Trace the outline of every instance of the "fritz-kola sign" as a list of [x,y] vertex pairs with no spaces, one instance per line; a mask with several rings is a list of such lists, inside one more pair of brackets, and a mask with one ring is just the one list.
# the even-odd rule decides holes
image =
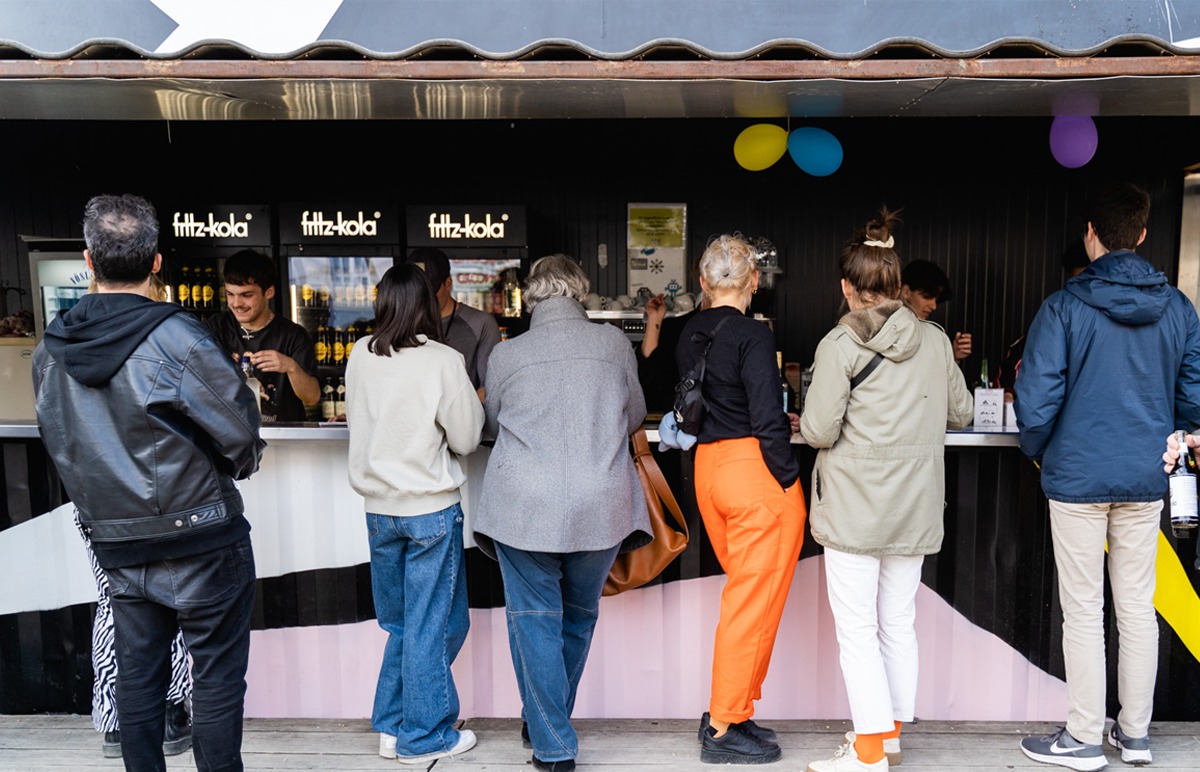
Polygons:
[[399,238],[398,208],[394,205],[390,206],[345,203],[331,204],[304,203],[300,204],[285,204],[280,206],[280,241],[285,244],[323,244],[327,245],[346,244],[364,244],[397,245]]
[[271,220],[268,206],[243,206],[217,205],[191,208],[180,207],[172,211],[168,238],[176,244],[215,246],[262,246],[271,244]]
[[463,247],[526,247],[526,219],[524,206],[409,206],[407,212],[408,246]]

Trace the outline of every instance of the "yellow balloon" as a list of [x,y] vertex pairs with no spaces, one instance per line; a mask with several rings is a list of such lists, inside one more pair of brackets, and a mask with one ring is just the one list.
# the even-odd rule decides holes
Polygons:
[[742,131],[735,141],[733,151],[739,165],[750,171],[760,171],[768,168],[777,162],[787,150],[787,131],[781,127],[773,124],[755,124]]

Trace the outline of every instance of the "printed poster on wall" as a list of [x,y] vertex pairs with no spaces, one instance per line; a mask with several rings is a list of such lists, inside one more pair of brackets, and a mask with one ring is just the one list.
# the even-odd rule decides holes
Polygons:
[[627,258],[628,274],[628,294],[634,297],[643,286],[653,294],[675,295],[687,291],[686,203],[630,203],[628,207]]

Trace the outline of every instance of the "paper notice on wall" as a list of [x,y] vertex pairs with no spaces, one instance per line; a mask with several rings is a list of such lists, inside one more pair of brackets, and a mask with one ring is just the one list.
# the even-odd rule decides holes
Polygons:
[[674,295],[687,290],[686,204],[629,204],[627,244],[628,294],[633,297],[643,287],[653,293]]

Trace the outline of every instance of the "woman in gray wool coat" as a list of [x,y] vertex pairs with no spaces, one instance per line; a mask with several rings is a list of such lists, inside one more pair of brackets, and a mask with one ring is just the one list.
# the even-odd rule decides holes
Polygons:
[[526,723],[522,731],[533,750],[533,768],[560,772],[574,770],[579,741],[569,720],[597,618],[603,586],[617,553],[644,545],[652,539],[644,495],[628,448],[628,438],[645,420],[646,408],[631,344],[615,326],[591,323],[581,303],[590,285],[580,266],[562,254],[537,259],[526,282],[523,299],[532,312],[529,331],[494,348],[486,377],[485,434],[496,438],[483,483],[475,527],[477,543],[485,553],[499,561],[503,578],[510,646]]

